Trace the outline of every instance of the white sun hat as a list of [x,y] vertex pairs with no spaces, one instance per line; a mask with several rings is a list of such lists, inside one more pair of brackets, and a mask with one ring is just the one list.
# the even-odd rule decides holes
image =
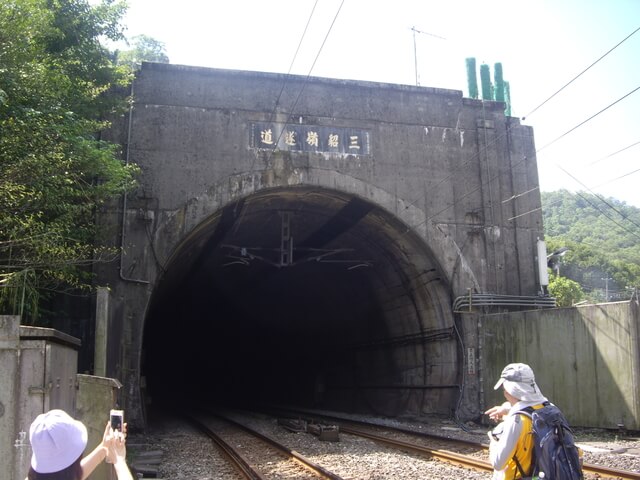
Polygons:
[[508,365],[504,368],[498,381],[493,388],[497,390],[500,386],[504,386],[505,390],[514,397],[522,401],[533,402],[543,402],[547,400],[543,395],[536,383],[534,373],[530,366],[522,363],[513,363]]
[[29,437],[33,453],[31,461],[32,468],[39,473],[52,473],[61,471],[73,464],[82,454],[86,448],[88,436],[86,427],[81,422],[74,419],[62,410],[54,409],[46,413],[38,415],[30,427]]

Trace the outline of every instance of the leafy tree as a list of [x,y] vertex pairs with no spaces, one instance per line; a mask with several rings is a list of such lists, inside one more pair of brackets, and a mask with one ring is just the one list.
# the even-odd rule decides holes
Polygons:
[[544,226],[548,252],[552,253],[562,247],[569,249],[560,260],[556,271],[565,277],[579,283],[587,298],[592,301],[605,301],[605,289],[609,290],[609,299],[619,299],[628,298],[634,287],[640,287],[640,210],[617,200],[582,192],[574,194],[565,190],[542,193]]
[[165,44],[147,35],[139,35],[132,38],[131,41],[133,48],[129,50],[125,50],[117,53],[118,57],[118,64],[128,66],[135,70],[139,69],[143,61],[164,63],[168,63],[169,59],[165,51]]
[[578,283],[565,277],[551,274],[550,276],[548,289],[551,296],[555,297],[556,299],[557,306],[562,307],[566,307],[571,306],[580,301],[585,297],[584,293]]
[[73,288],[88,288],[87,267],[92,262],[112,259],[116,252],[94,248],[94,212],[97,207],[133,185],[136,168],[121,163],[117,146],[100,141],[96,133],[109,126],[104,119],[126,107],[124,97],[108,94],[112,89],[124,86],[130,81],[130,72],[114,64],[113,56],[99,41],[104,38],[115,40],[122,38],[122,30],[118,23],[125,10],[124,2],[105,0],[91,7],[86,0],[20,0],[0,2],[0,172],[0,313],[22,314],[34,322],[44,292],[58,292]]

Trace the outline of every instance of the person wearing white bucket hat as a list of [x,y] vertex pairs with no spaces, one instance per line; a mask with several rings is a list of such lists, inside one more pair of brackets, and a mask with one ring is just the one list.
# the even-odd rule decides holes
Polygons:
[[114,432],[108,423],[102,441],[92,452],[82,458],[87,445],[87,430],[82,422],[75,420],[64,411],[59,409],[54,409],[37,416],[30,426],[29,437],[33,453],[27,480],[84,480],[90,475],[99,463],[106,459],[108,463],[113,463],[118,480],[129,480],[133,478],[126,464],[126,458],[125,435],[120,432]]
[[542,393],[536,383],[534,373],[530,366],[522,363],[511,363],[504,368],[499,379],[493,389],[503,388],[503,393],[507,401],[501,405],[492,407],[485,412],[492,420],[501,421],[496,428],[489,432],[490,444],[490,462],[494,469],[493,480],[499,480],[522,479],[521,471],[528,472],[532,466],[533,439],[531,418],[517,413],[526,407],[541,408],[548,400]]

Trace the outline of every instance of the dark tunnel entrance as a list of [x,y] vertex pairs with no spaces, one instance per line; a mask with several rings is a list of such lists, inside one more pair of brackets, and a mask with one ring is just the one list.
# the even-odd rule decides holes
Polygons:
[[419,238],[391,215],[370,203],[340,192],[306,188],[288,188],[261,192],[222,208],[180,243],[153,293],[145,324],[142,373],[146,378],[146,397],[152,401],[188,402],[198,400],[229,404],[282,403],[395,416],[453,412],[459,394],[460,352],[448,288],[436,261]]

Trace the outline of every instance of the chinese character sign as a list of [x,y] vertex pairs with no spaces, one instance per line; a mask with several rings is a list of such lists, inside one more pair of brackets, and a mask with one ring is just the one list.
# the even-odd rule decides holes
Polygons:
[[368,131],[359,129],[325,126],[254,123],[251,127],[251,147],[255,148],[287,150],[292,151],[362,155],[368,155],[370,151],[370,140]]

